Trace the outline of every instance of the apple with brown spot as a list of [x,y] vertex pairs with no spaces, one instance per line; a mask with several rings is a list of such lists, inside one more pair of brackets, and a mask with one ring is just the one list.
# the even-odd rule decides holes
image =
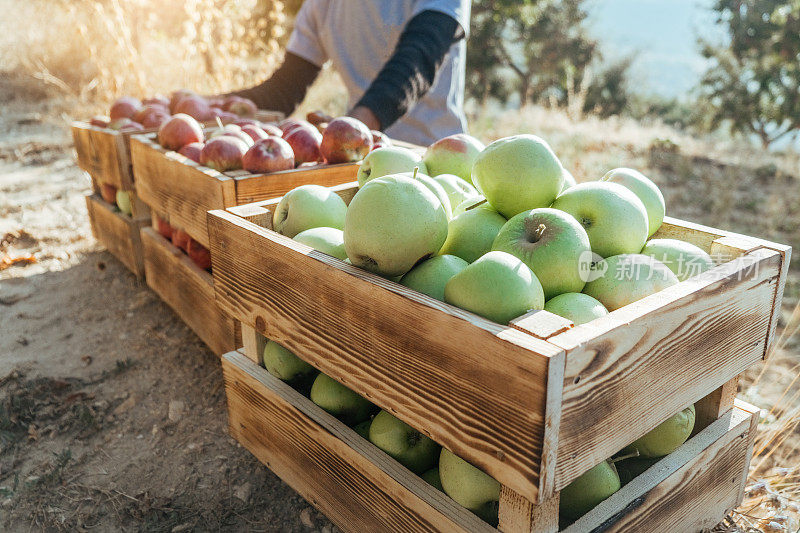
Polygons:
[[322,135],[320,150],[322,155],[327,162],[331,164],[360,161],[367,155],[372,148],[372,133],[363,122],[351,117],[339,117],[330,122]]

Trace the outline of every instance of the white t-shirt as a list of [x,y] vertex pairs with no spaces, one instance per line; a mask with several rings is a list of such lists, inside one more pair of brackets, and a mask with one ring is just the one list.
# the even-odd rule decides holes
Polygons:
[[[432,10],[444,13],[456,19],[468,35],[471,0],[306,0],[299,12],[286,50],[320,67],[329,60],[343,79],[349,94],[349,107],[353,108],[393,53],[400,36],[407,22],[422,11]],[[466,42],[462,39],[451,47],[428,93],[422,98],[402,117],[385,132],[391,137],[420,145],[428,145],[443,137],[466,131],[466,119],[463,112]]]

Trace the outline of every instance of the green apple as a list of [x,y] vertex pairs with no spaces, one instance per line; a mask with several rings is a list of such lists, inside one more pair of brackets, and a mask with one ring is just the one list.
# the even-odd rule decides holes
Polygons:
[[421,474],[435,466],[439,457],[440,446],[427,436],[397,418],[388,412],[382,410],[373,418],[369,431],[369,440],[379,448],[395,459],[416,474]]
[[627,446],[624,451],[629,452],[638,452],[641,457],[657,458],[665,456],[675,451],[690,437],[695,425],[695,406],[691,405],[685,409],[671,417],[651,431]]
[[613,464],[607,461],[603,461],[577,478],[561,490],[559,512],[561,516],[573,521],[578,519],[621,488],[620,478]]
[[421,173],[427,173],[427,169],[420,156],[416,153],[406,148],[393,146],[388,146],[375,149],[368,154],[363,160],[359,168],[357,175],[358,185],[361,187],[370,180],[378,177],[405,172],[411,172],[417,167]]
[[273,217],[273,229],[277,232],[292,238],[304,230],[317,227],[329,227],[343,229],[347,206],[344,201],[338,195],[327,188],[319,185],[302,185],[290,191],[282,197],[275,209]]
[[484,148],[483,144],[472,136],[465,134],[455,134],[439,140],[428,147],[423,157],[429,174],[435,176],[442,174],[453,174],[471,183],[471,173],[475,159]]
[[449,198],[451,206],[454,208],[466,200],[479,196],[478,191],[470,183],[463,179],[452,174],[441,174],[433,177],[436,182],[440,184],[447,194]]
[[499,501],[501,485],[493,478],[443,447],[439,459],[439,472],[441,482],[444,492],[460,505],[474,512],[480,511],[489,503]]
[[560,192],[563,192],[571,187],[576,185],[577,183],[574,177],[568,170],[564,169],[563,171],[564,183]]
[[496,237],[507,221],[503,216],[497,213],[488,203],[467,211],[452,219],[449,224],[447,238],[439,253],[455,255],[470,263],[474,261],[491,250]]
[[545,302],[544,310],[568,319],[576,325],[587,323],[595,319],[608,314],[608,310],[596,299],[586,294],[580,293],[563,293]]
[[678,279],[668,267],[654,258],[640,254],[622,254],[609,257],[595,264],[594,270],[598,277],[587,283],[583,292],[593,297],[602,303],[610,312],[678,283]]
[[440,491],[444,492],[441,482],[438,466],[429,470],[422,474],[422,479],[435,488]]
[[559,194],[563,185],[563,167],[547,143],[538,137],[525,134],[500,139],[487,146],[477,157],[472,172],[473,183],[499,213],[508,219],[526,210],[550,206]]
[[539,208],[514,215],[501,229],[494,241],[491,249],[507,252],[521,259],[534,273],[541,283],[546,300],[567,292],[580,292],[586,283],[581,271],[581,263],[591,251],[589,237],[585,230],[575,218],[565,212],[548,208]]
[[711,256],[699,247],[687,242],[675,239],[652,239],[646,243],[641,253],[655,258],[663,263],[674,272],[679,280],[683,281],[708,270],[714,266]]
[[551,207],[566,212],[576,218],[587,231],[593,252],[604,258],[620,254],[640,252],[648,236],[648,221],[645,206],[635,194],[620,184],[603,182],[586,182],[574,186],[558,196]]
[[648,178],[641,173],[635,170],[627,168],[618,168],[610,171],[604,175],[600,181],[618,183],[624,186],[633,192],[641,200],[645,207],[648,217],[648,237],[653,235],[660,227],[663,221],[665,214],[665,201],[663,195],[658,187]]
[[265,368],[274,376],[283,381],[291,382],[303,379],[311,374],[316,374],[317,370],[312,366],[275,341],[269,340],[266,344],[262,354],[262,358]]
[[310,393],[310,399],[316,404],[348,425],[354,425],[369,419],[375,408],[374,405],[356,393],[325,374],[320,373],[313,382]]
[[353,426],[353,430],[362,437],[367,440],[369,440],[369,430],[372,420],[365,420]]
[[452,207],[447,193],[441,185],[431,177],[423,173],[416,171],[412,172],[405,172],[397,174],[417,180],[428,188],[437,198],[440,201],[446,212],[449,221],[452,217]]
[[526,313],[530,310],[541,310],[544,304],[544,295],[541,284],[534,273],[518,258],[508,253],[500,251],[491,251],[481,257],[451,278],[445,287],[445,301],[459,307],[501,324],[506,324],[511,320]]
[[405,274],[417,263],[436,254],[446,239],[448,222],[447,213],[441,201],[420,181],[402,175],[392,175],[371,180],[355,194],[346,213],[344,225],[344,242],[348,257],[354,265],[387,277],[395,277]]
[[465,200],[453,208],[453,218],[468,211],[480,208],[487,209],[494,212],[498,212],[483,196],[479,195]]
[[132,216],[132,205],[129,191],[119,190],[119,188],[116,192],[116,203],[121,212],[129,216]]
[[399,283],[405,286],[418,291],[444,302],[444,288],[448,281],[456,274],[462,271],[468,264],[464,259],[451,255],[438,255],[422,262],[417,265],[400,279]]
[[659,458],[638,457],[630,457],[614,463],[620,479],[621,485],[624,486],[635,478],[642,474],[657,462],[659,461]]
[[324,253],[342,260],[346,259],[347,255],[344,246],[343,230],[329,227],[318,227],[305,230],[295,235],[293,239]]

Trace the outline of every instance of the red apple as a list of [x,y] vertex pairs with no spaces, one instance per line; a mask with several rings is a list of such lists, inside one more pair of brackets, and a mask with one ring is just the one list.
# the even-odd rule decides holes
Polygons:
[[190,259],[200,268],[204,270],[210,270],[212,265],[211,260],[210,251],[197,241],[191,238],[190,237],[186,251]]
[[235,122],[240,119],[239,115],[227,111],[223,111],[217,116],[223,124],[231,124]]
[[200,162],[200,155],[205,143],[200,142],[193,142],[181,147],[177,152],[198,163]]
[[170,117],[169,111],[165,108],[159,105],[146,105],[137,116],[137,122],[141,123],[146,128],[157,128],[162,124],[167,121]]
[[156,225],[156,231],[166,239],[168,240],[172,240],[173,234],[173,228],[168,222],[157,215],[155,215]]
[[306,118],[308,122],[316,126],[322,123],[329,123],[334,118],[320,110],[308,113]]
[[268,135],[281,137],[283,136],[283,132],[276,124],[272,123],[261,123],[261,127]]
[[392,146],[391,139],[381,131],[371,130],[373,145],[373,150],[379,147],[383,147]]
[[327,122],[323,122],[316,125],[316,129],[321,133],[324,133],[328,126],[328,124]]
[[174,106],[173,113],[184,113],[194,118],[199,121],[205,121],[213,119],[213,114],[210,107],[202,97],[198,96],[188,96],[177,102],[178,103]]
[[372,134],[365,124],[353,117],[340,117],[331,121],[323,134],[320,148],[322,155],[329,164],[360,161],[368,154],[372,147]]
[[136,98],[128,96],[123,96],[115,101],[112,105],[110,111],[110,117],[111,121],[122,118],[126,118],[133,119],[142,107],[142,102]]
[[122,126],[118,131],[124,132],[139,131],[143,131],[144,129],[143,125],[137,122],[132,121]]
[[283,133],[281,137],[286,138],[286,136],[297,128],[301,127],[317,131],[317,128],[311,123],[304,120],[292,120],[294,121],[281,128]]
[[269,135],[261,128],[255,125],[247,124],[241,126],[241,131],[251,137],[254,142],[268,137]]
[[109,121],[104,118],[106,117],[99,116],[95,116],[90,119],[89,123],[90,125],[102,128],[107,128],[109,124]]
[[226,97],[222,107],[226,111],[233,113],[237,115],[246,117],[255,115],[257,111],[257,107],[253,100],[233,95]]
[[227,124],[222,128],[217,129],[209,138],[214,138],[222,136],[230,136],[238,138],[244,142],[249,149],[254,143],[254,139],[246,133],[242,131],[240,127],[233,124]]
[[204,141],[204,135],[201,125],[193,118],[184,114],[177,114],[164,123],[159,128],[157,138],[160,145],[165,148],[171,150],[177,150],[190,143]]
[[158,105],[162,106],[167,109],[169,109],[170,101],[166,96],[159,94],[150,97],[142,100],[142,105]]
[[120,118],[110,122],[107,128],[119,131],[140,131],[144,129],[142,125],[128,118]]
[[108,204],[116,205],[116,197],[117,189],[115,186],[105,183],[100,183],[100,190],[101,196]]
[[228,135],[223,135],[209,140],[202,149],[200,155],[200,164],[207,166],[221,172],[242,169],[243,157],[248,150],[248,146],[239,138]]
[[255,119],[251,118],[241,118],[241,117],[232,123],[238,126],[243,127],[247,125],[251,125],[258,126],[260,129],[262,126],[261,122]]
[[304,122],[299,119],[289,117],[283,120],[276,125],[281,131],[282,133],[288,131],[286,130],[295,126]]
[[187,97],[195,97],[199,96],[194,91],[187,89],[181,89],[171,93],[169,103],[168,105],[170,110],[173,114],[176,112],[175,109],[179,101]]
[[315,162],[320,161],[321,157],[320,150],[320,144],[322,140],[322,135],[315,128],[299,125],[290,130],[285,134],[284,139],[291,147],[294,153],[295,164],[298,165],[309,162]]
[[288,142],[278,137],[271,136],[267,138],[257,141],[245,154],[242,161],[244,169],[252,173],[268,173],[292,169],[295,167],[294,155],[291,147]]
[[173,228],[171,239],[173,245],[183,250],[183,251],[187,251],[188,247],[191,237],[185,231],[181,229]]

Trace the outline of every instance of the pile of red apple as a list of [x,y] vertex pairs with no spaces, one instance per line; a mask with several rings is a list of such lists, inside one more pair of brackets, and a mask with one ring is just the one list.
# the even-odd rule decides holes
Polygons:
[[158,142],[164,148],[175,151],[200,164],[221,172],[243,170],[256,174],[271,173],[293,169],[302,165],[331,164],[361,161],[371,150],[392,144],[382,132],[371,131],[361,122],[348,116],[324,121],[328,118],[314,112],[307,117],[314,121],[291,118],[286,119],[279,123],[263,123],[251,118],[238,119],[219,127],[206,138],[203,128],[196,118],[185,113],[178,113],[163,123],[158,130]]
[[176,228],[171,225],[165,220],[157,215],[155,215],[156,226],[155,228],[158,233],[178,248],[188,255],[191,260],[200,268],[204,270],[210,271],[212,266],[211,261],[210,251],[200,243],[191,237],[184,230]]
[[140,131],[159,128],[163,124],[174,114],[186,114],[201,122],[208,122],[218,119],[225,124],[256,115],[257,107],[251,100],[235,96],[207,98],[185,89],[173,92],[170,97],[157,95],[140,100],[131,96],[124,96],[116,100],[111,106],[108,119],[101,116],[92,117],[90,125],[121,131]]

